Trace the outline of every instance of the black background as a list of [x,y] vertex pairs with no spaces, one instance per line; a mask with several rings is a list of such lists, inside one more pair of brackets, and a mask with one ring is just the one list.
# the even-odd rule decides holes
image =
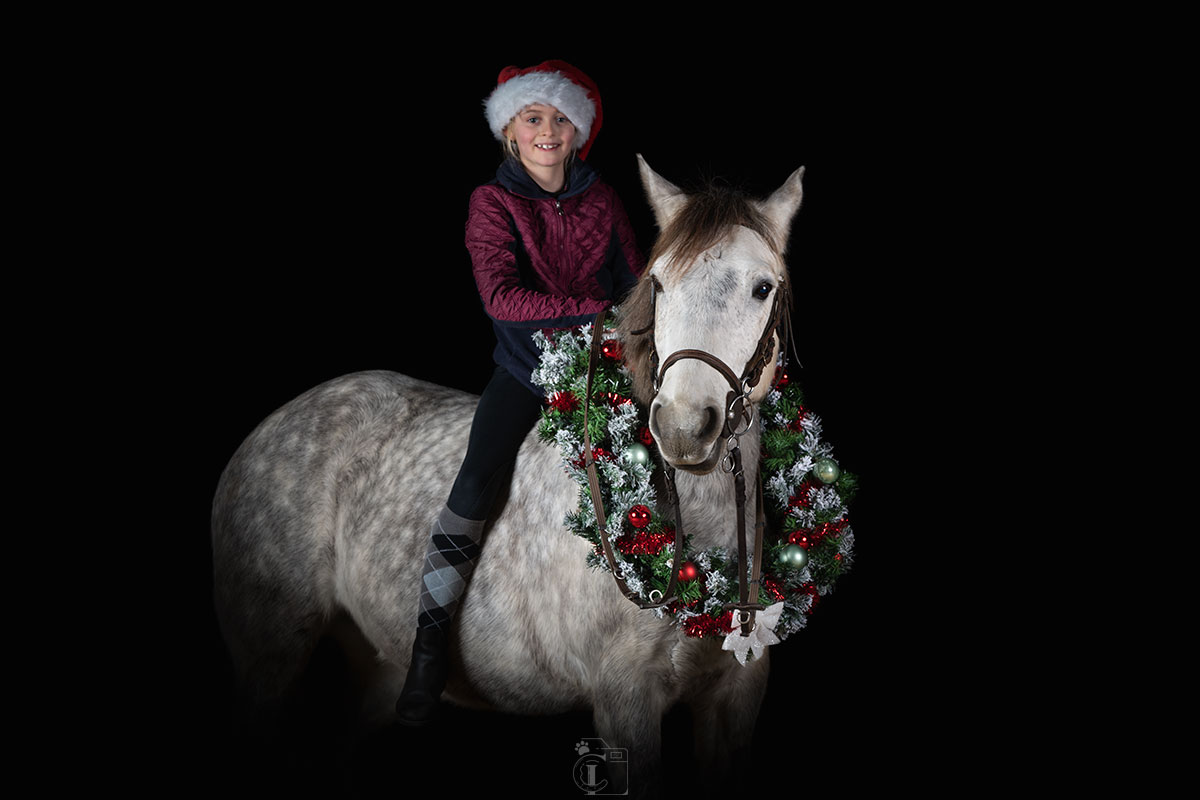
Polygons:
[[[170,466],[143,479],[159,484],[171,517],[154,519],[154,556],[138,576],[161,601],[142,641],[174,656],[166,669],[126,671],[151,713],[144,731],[160,765],[216,788],[238,785],[241,768],[227,735],[233,685],[209,601],[208,509],[220,471],[241,440],[271,411],[320,381],[362,369],[391,369],[477,393],[490,370],[491,329],[479,305],[462,239],[468,193],[491,176],[501,156],[480,107],[501,67],[562,57],[590,74],[603,92],[604,120],[589,161],[619,190],[647,252],[656,233],[638,181],[635,152],[681,187],[711,176],[765,196],[803,164],[805,197],[789,246],[800,370],[793,369],[841,462],[860,476],[861,492],[850,514],[857,537],[856,565],[801,631],[776,649],[748,788],[773,791],[862,786],[881,773],[915,790],[944,781],[947,753],[970,763],[979,729],[978,654],[959,624],[973,600],[938,586],[950,511],[917,488],[933,476],[962,469],[943,445],[960,430],[964,387],[947,346],[969,338],[951,287],[958,273],[964,146],[975,122],[964,114],[964,79],[939,58],[849,31],[791,30],[771,43],[742,38],[704,54],[694,41],[646,44],[632,36],[590,45],[512,39],[482,46],[434,36],[441,49],[416,54],[417,31],[398,42],[306,30],[302,37],[268,29],[216,37],[165,82],[169,109],[148,134],[170,159],[145,179],[158,235],[171,243],[162,270],[177,280],[142,309],[126,346],[153,378],[136,404],[152,407],[141,419],[147,445]],[[574,797],[572,746],[588,732],[586,715],[535,721],[452,711],[441,731],[459,730],[461,753],[451,767],[422,743],[393,732],[374,742],[351,769],[367,785],[407,789],[421,772],[448,769],[461,789],[530,785]],[[676,713],[665,726],[671,786],[686,794],[693,766],[686,756],[687,718]],[[308,762],[311,784],[346,779]]]

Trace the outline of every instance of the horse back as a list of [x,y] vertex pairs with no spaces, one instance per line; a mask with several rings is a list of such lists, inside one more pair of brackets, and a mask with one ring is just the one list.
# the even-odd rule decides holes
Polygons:
[[[477,397],[392,372],[374,371],[345,375],[312,388],[272,413],[243,441],[220,476],[212,508],[214,598],[227,640],[267,636],[268,629],[294,627],[317,628],[329,619],[336,605],[355,604],[346,591],[351,572],[379,557],[418,563],[416,536],[381,536],[380,528],[392,528],[422,492],[443,498],[459,462],[445,454],[458,450],[457,438],[465,438]],[[404,552],[380,553],[380,545],[405,538]]]

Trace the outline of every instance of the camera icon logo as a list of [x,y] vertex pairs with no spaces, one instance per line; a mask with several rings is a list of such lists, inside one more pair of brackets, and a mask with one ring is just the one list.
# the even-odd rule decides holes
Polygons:
[[578,756],[573,768],[573,778],[577,787],[587,795],[628,795],[628,753],[626,749],[609,747],[603,739],[595,738],[586,738],[576,743],[575,750]]

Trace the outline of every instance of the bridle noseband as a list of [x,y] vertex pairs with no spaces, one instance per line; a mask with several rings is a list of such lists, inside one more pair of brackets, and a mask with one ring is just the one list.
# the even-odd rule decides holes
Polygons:
[[[671,354],[659,365],[653,338],[657,282],[651,284],[651,322],[630,335],[650,335],[649,356],[653,375],[653,395],[657,396],[663,378],[670,367],[684,360],[699,360],[716,370],[729,384],[722,434],[726,441],[726,452],[721,468],[734,477],[737,514],[739,580],[739,601],[723,606],[737,615],[743,635],[749,635],[754,627],[755,613],[765,607],[758,601],[762,570],[762,555],[765,526],[760,470],[755,469],[757,498],[752,576],[747,580],[748,545],[745,528],[746,489],[739,440],[753,425],[754,407],[749,398],[771,360],[773,344],[777,336],[781,350],[785,347],[787,326],[781,296],[784,288],[782,282],[776,289],[770,316],[754,351],[740,376],[718,357],[700,349],[681,349]],[[592,392],[591,387],[601,342],[606,312],[602,310],[594,319],[584,407],[585,464],[596,514],[602,549],[619,588],[626,597],[643,609],[663,607],[675,601],[684,540],[683,526],[675,481],[675,468],[663,461],[668,503],[675,508],[676,530],[671,574],[665,596],[646,602],[622,580],[608,536],[587,421]]]

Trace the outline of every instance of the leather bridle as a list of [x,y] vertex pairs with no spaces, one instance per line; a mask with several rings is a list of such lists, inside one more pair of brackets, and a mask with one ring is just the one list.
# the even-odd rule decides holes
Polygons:
[[[770,363],[776,336],[781,350],[787,345],[787,323],[784,306],[780,299],[785,287],[781,284],[776,288],[770,316],[754,352],[739,376],[722,360],[701,349],[681,349],[669,355],[659,367],[653,337],[657,283],[651,283],[651,322],[646,328],[633,331],[631,335],[651,335],[649,353],[651,367],[654,371],[653,392],[657,396],[664,375],[671,366],[683,360],[699,360],[716,370],[730,384],[722,433],[727,451],[721,466],[735,481],[739,584],[739,601],[723,606],[736,614],[743,635],[749,635],[753,629],[756,611],[764,609],[758,598],[761,583],[763,542],[765,523],[761,477],[756,465],[756,512],[753,561],[748,580],[746,567],[749,546],[746,534],[746,483],[738,439],[753,426],[754,407],[749,398]],[[626,597],[643,609],[661,608],[675,601],[684,537],[680,506],[675,486],[675,469],[663,461],[668,503],[674,506],[676,522],[671,575],[665,595],[647,602],[630,589],[622,577],[607,534],[606,521],[587,419],[592,397],[592,381],[601,344],[606,312],[602,310],[594,319],[587,377],[587,389],[584,407],[585,464],[598,526],[601,547],[619,588]]]

